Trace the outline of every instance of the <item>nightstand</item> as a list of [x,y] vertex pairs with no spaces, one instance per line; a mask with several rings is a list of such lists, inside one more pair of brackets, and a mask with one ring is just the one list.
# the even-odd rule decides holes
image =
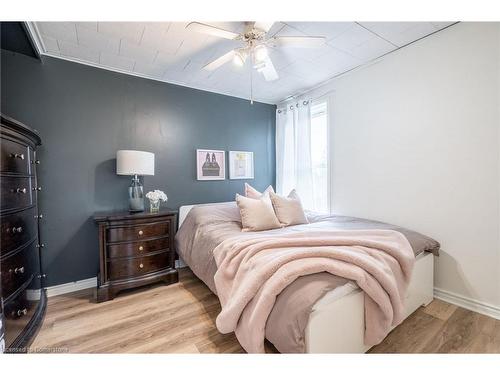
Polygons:
[[178,273],[175,267],[175,256],[174,239],[177,227],[177,210],[163,209],[156,213],[143,212],[139,213],[119,212],[98,213],[93,217],[99,228],[100,272],[98,276],[97,297],[97,302],[112,300],[119,291],[146,285],[162,281],[168,284],[178,282]]

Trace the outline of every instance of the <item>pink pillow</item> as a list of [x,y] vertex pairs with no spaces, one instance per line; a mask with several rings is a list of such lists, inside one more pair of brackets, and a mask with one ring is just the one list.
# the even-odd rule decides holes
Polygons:
[[240,211],[242,226],[242,231],[246,232],[249,231],[260,231],[280,228],[281,224],[276,216],[270,199],[268,194],[263,195],[261,198],[255,199],[241,196],[236,193],[236,202]]
[[259,199],[264,195],[271,192],[274,193],[274,188],[270,185],[268,186],[263,193],[260,192],[247,183],[245,183],[245,195],[247,198],[258,199]]
[[296,225],[309,223],[305,214],[299,197],[294,188],[287,197],[280,196],[274,193],[270,193],[270,198],[276,215],[280,223],[284,226]]

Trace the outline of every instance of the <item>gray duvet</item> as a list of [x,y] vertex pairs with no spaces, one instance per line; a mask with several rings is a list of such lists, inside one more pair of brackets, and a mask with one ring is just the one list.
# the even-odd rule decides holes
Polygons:
[[[312,213],[308,213],[309,224],[300,225],[260,232],[242,232],[239,210],[234,202],[196,206],[190,211],[176,235],[176,247],[179,255],[195,274],[199,278],[217,295],[214,278],[217,267],[212,252],[222,241],[230,238],[239,237],[243,239],[276,233],[303,231],[309,228],[316,229],[324,228],[347,229],[389,229],[398,231],[405,235],[413,249],[416,256],[425,251],[432,252],[437,255],[440,247],[439,243],[428,237],[410,230],[385,223],[358,218],[334,215],[320,215]],[[328,292],[344,284],[349,280],[323,272],[316,274],[300,277],[281,292],[277,299],[266,325],[266,337],[281,353],[300,353],[305,351],[304,333],[308,320],[309,315],[315,303]]]

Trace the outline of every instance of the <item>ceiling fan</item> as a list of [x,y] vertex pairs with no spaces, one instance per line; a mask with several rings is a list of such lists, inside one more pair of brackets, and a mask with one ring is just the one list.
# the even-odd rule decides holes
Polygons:
[[185,28],[197,32],[217,37],[244,42],[242,47],[233,49],[205,65],[203,69],[213,71],[219,68],[231,60],[237,65],[243,66],[249,59],[254,69],[263,74],[265,81],[273,81],[279,78],[278,74],[268,53],[268,47],[272,48],[276,48],[289,46],[303,48],[318,48],[325,44],[325,38],[321,36],[269,36],[268,33],[275,22],[246,22],[245,30],[240,34],[214,26],[198,22],[191,22]]

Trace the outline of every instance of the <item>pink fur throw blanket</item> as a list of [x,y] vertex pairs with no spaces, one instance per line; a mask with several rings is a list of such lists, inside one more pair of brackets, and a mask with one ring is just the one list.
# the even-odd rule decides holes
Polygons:
[[247,239],[229,239],[221,243],[213,252],[218,268],[214,278],[216,289],[222,306],[222,310],[216,320],[217,327],[221,333],[235,332],[240,343],[248,353],[264,353],[265,326],[278,294],[298,277],[321,272],[326,272],[355,281],[365,293],[365,344],[374,345],[383,340],[393,326],[402,322],[404,311],[404,297],[410,280],[415,258],[414,253],[406,237],[398,232],[390,230],[322,230],[292,233]]

